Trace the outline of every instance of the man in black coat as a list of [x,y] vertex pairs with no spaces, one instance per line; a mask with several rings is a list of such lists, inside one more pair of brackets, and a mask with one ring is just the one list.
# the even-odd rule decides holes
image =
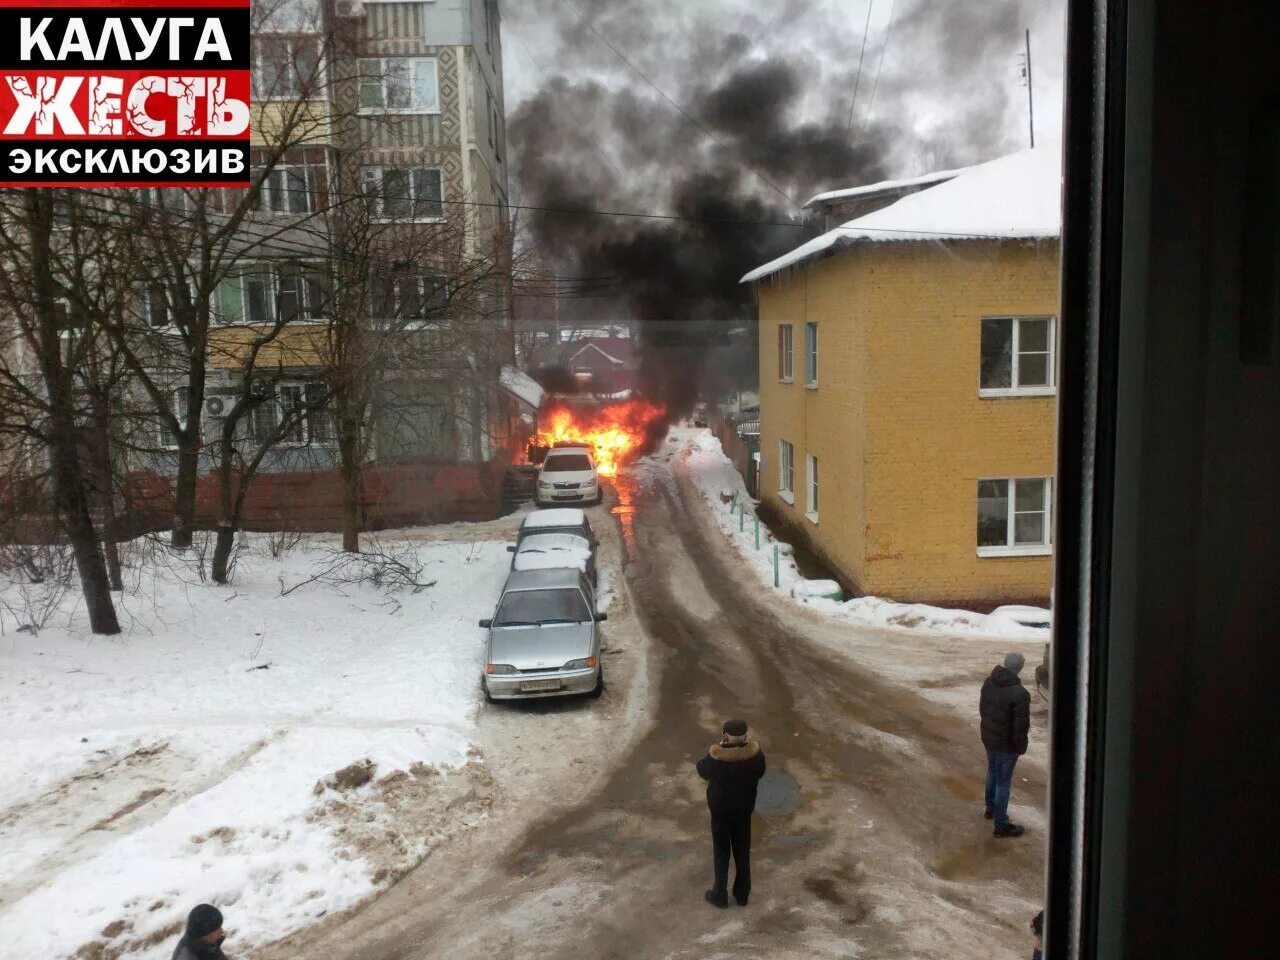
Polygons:
[[223,918],[219,910],[210,904],[198,904],[189,914],[184,934],[178,943],[172,956],[172,960],[224,960],[225,956],[220,946],[227,937],[222,928]]
[[1027,751],[1030,722],[1030,695],[1017,676],[1026,662],[1023,655],[1012,651],[1006,655],[1002,666],[997,666],[983,684],[980,698],[981,736],[988,758],[985,794],[986,818],[994,820],[994,836],[998,838],[1021,836],[1025,828],[1008,820],[1008,810],[1013,772],[1017,759]]
[[766,765],[764,754],[758,742],[747,738],[748,726],[744,720],[728,720],[723,727],[723,736],[720,742],[709,747],[707,755],[698,760],[696,766],[699,776],[707,782],[707,801],[710,812],[713,844],[714,884],[705,894],[706,901],[720,908],[728,907],[727,877],[731,853],[736,867],[732,894],[739,906],[746,906],[751,889],[750,862],[751,818],[755,807],[758,783],[765,773]]

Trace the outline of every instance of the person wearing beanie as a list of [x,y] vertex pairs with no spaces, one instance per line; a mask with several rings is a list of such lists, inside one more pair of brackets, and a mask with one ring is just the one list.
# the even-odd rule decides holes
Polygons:
[[737,904],[746,907],[751,889],[750,857],[751,820],[755,807],[758,783],[766,771],[765,757],[758,741],[748,738],[748,724],[742,720],[729,720],[723,726],[721,740],[708,748],[707,754],[697,761],[696,768],[700,777],[707,782],[707,802],[710,813],[713,845],[713,886],[703,894],[708,903],[720,908],[728,907],[728,870],[731,854],[736,868],[732,892]]
[[982,686],[980,698],[980,734],[988,758],[985,792],[985,817],[994,820],[994,836],[998,838],[1022,836],[1025,828],[1008,820],[1008,808],[1014,767],[1018,758],[1027,751],[1030,723],[1030,695],[1019,679],[1019,674],[1025,664],[1024,655],[1011,651],[1005,657],[1002,665],[995,667]]
[[223,920],[221,912],[211,904],[204,903],[196,906],[189,913],[184,934],[178,943],[172,956],[172,960],[223,960],[224,956],[221,946],[227,935],[222,928]]

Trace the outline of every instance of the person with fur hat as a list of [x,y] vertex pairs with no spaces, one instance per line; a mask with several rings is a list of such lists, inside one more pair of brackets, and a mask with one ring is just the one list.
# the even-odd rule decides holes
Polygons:
[[765,757],[758,741],[748,738],[748,724],[742,720],[729,720],[722,727],[722,737],[696,764],[697,773],[707,784],[707,802],[711,817],[714,879],[712,888],[705,892],[704,898],[716,907],[728,908],[728,868],[731,854],[736,868],[732,892],[739,906],[747,906],[751,888],[750,859],[751,820],[755,807],[758,783],[766,771]]
[[213,905],[205,903],[197,905],[189,913],[184,934],[178,943],[172,956],[172,960],[225,960],[221,947],[226,935],[222,927],[223,919],[221,912]]
[[982,686],[980,698],[980,733],[988,760],[985,792],[986,818],[994,820],[994,834],[995,838],[1016,837],[1024,834],[1024,826],[1008,821],[1008,810],[1013,772],[1017,759],[1027,751],[1030,722],[1030,694],[1022,684],[1018,676],[1025,663],[1024,655],[1011,651],[1005,657],[1002,665],[995,667]]

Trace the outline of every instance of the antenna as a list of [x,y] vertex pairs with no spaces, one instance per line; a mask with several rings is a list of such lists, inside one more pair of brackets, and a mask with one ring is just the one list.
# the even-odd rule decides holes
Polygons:
[[1025,32],[1025,49],[1024,58],[1020,70],[1020,80],[1028,88],[1028,114],[1030,145],[1033,149],[1035,145],[1034,132],[1034,107],[1032,66],[1029,27]]

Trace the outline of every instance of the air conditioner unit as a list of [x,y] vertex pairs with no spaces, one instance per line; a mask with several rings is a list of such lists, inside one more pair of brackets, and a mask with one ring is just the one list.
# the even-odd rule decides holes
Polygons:
[[208,417],[215,418],[226,417],[230,411],[232,404],[231,398],[213,396],[215,397],[207,397],[204,402],[205,406],[205,413]]

